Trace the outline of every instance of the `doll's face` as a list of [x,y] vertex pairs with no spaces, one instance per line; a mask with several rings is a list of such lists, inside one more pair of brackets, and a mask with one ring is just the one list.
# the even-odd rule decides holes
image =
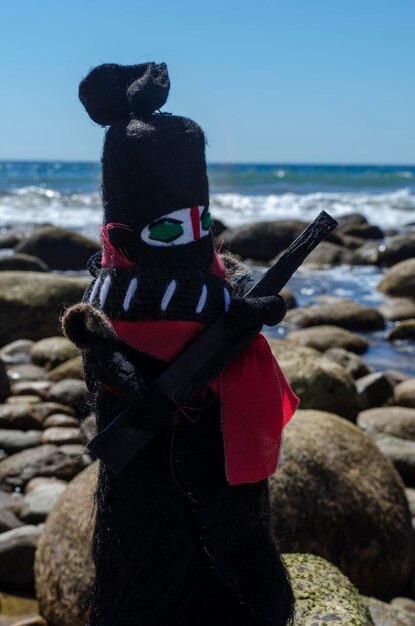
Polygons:
[[199,269],[209,269],[213,259],[213,243],[210,228],[212,219],[207,206],[193,206],[191,207],[178,209],[160,216],[144,226],[138,226],[132,227],[126,224],[116,223],[107,224],[106,228],[109,240],[112,246],[120,251],[123,256],[140,266],[151,265],[172,267],[176,266],[193,267]]

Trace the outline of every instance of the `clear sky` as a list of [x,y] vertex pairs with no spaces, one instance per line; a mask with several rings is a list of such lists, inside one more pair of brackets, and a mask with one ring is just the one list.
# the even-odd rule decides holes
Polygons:
[[415,1],[407,0],[165,0],[149,2],[133,0],[2,0],[0,7],[0,159],[49,159],[98,160],[104,131],[89,120],[77,98],[78,83],[92,66],[105,62],[134,63],[150,60],[167,62],[172,82],[171,95],[164,110],[194,118],[205,130],[209,142],[208,161],[335,163],[415,163]]

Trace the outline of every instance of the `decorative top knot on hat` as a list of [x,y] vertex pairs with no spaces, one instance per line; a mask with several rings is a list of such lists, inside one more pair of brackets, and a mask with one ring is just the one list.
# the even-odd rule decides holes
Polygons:
[[116,122],[133,118],[145,118],[153,113],[165,104],[169,93],[170,83],[167,67],[165,63],[148,62],[140,64],[127,66],[115,64],[103,64],[93,69],[80,84],[79,91],[79,97],[92,120],[103,126],[111,125]]

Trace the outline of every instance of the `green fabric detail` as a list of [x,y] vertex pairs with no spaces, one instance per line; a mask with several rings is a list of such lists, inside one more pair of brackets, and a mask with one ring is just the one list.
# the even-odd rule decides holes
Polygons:
[[181,223],[167,219],[162,221],[157,222],[149,226],[149,239],[165,242],[171,242],[175,240],[183,234],[183,228]]
[[210,228],[212,221],[212,217],[209,211],[206,211],[203,215],[202,213],[201,222],[201,223],[203,230],[207,230]]

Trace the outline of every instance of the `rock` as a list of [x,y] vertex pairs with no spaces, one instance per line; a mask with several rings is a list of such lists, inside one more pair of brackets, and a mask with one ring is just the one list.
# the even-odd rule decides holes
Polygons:
[[27,239],[16,246],[15,251],[20,253],[31,254],[44,261],[51,269],[66,270],[77,270],[84,269],[90,256],[98,251],[100,247],[98,243],[76,232],[54,226],[50,226],[38,229]]
[[48,380],[53,382],[57,382],[64,379],[68,378],[75,379],[84,379],[83,364],[81,356],[77,356],[63,363],[50,371],[47,376]]
[[[68,484],[64,481],[53,478],[39,477],[35,477],[28,482],[25,487],[25,494],[29,493],[40,487],[54,485],[52,486],[59,485],[66,488]],[[22,504],[23,506],[23,501]]]
[[406,487],[405,492],[408,502],[409,507],[412,517],[415,517],[415,488],[410,488]]
[[87,413],[90,407],[88,407],[90,395],[84,382],[77,379],[65,379],[53,384],[49,392],[49,399],[53,401],[67,405],[71,407],[81,414]]
[[415,233],[400,233],[389,238],[386,242],[381,244],[378,249],[378,253],[377,264],[383,266],[389,267],[406,260],[415,257]]
[[373,372],[373,368],[365,363],[363,359],[359,356],[342,348],[331,348],[325,351],[324,356],[334,361],[340,365],[350,373],[355,380]]
[[11,494],[4,491],[0,489],[0,509],[6,509],[12,512],[18,516],[20,513],[21,506],[23,499],[21,494],[16,492]]
[[36,405],[30,404],[26,405],[14,404],[4,404],[0,406],[0,429],[22,430],[25,431],[33,429],[41,429],[41,421],[33,410]]
[[408,298],[391,298],[384,303],[378,308],[383,317],[388,321],[397,321],[415,318],[415,300]]
[[351,213],[345,214],[336,218],[338,222],[340,227],[349,225],[353,225],[368,224],[367,220],[365,216],[361,214],[353,212]]
[[51,382],[47,381],[22,381],[13,384],[11,390],[13,395],[18,396],[33,395],[37,395],[40,399],[45,399],[49,390],[51,386]]
[[287,308],[287,310],[295,308],[297,306],[297,302],[294,293],[289,289],[285,287],[280,291],[280,295],[284,298]]
[[9,430],[4,430],[0,429],[0,449],[5,450],[8,454],[12,454],[28,448],[32,448],[40,445],[42,435],[39,430],[30,430],[24,431],[8,429]]
[[371,239],[378,240],[384,238],[384,233],[378,226],[367,224],[349,224],[338,227],[338,234],[347,235],[358,237],[365,239]]
[[413,617],[415,617],[415,600],[405,597],[397,597],[392,600],[391,603],[392,606],[405,611],[409,612],[413,614]]
[[52,483],[39,486],[25,495],[22,506],[20,515],[22,520],[29,524],[37,524],[44,521],[56,504],[60,496],[66,490],[67,485],[57,481],[54,485]]
[[21,396],[11,396],[7,398],[5,402],[8,404],[17,405],[28,405],[28,404],[32,405],[41,402],[41,398],[35,395],[29,395],[23,396],[19,395]]
[[374,598],[368,598],[367,600],[369,612],[374,625],[375,626],[414,626],[414,617],[410,612],[406,611],[399,607],[378,600]]
[[21,339],[12,342],[4,346],[0,350],[0,356],[4,362],[9,363],[29,363],[31,358],[31,349],[34,342],[30,340],[26,339]]
[[307,258],[304,263],[305,266],[309,266],[317,268],[328,266],[333,266],[341,264],[350,265],[356,264],[356,257],[353,251],[341,245],[327,241],[322,241],[319,245]]
[[221,233],[220,238],[220,242],[224,241],[227,249],[243,258],[253,259],[263,261],[271,261],[279,253],[286,249],[303,230],[307,225],[306,223],[294,220],[285,220],[283,221],[273,221],[257,222],[226,230]]
[[82,441],[81,433],[79,428],[67,427],[50,427],[46,428],[42,434],[42,443],[47,444],[49,443],[59,445],[75,443],[81,443]]
[[342,348],[359,354],[365,352],[369,346],[369,342],[362,337],[340,327],[325,325],[310,327],[289,333],[289,340],[304,346],[308,346],[317,350],[323,352],[333,347]]
[[[10,626],[47,626],[46,622],[41,616],[37,615],[32,615],[18,621],[19,622],[12,622],[14,623]],[[0,622],[0,626],[4,626],[1,624]]]
[[83,466],[85,467],[91,463],[91,458],[88,453],[84,445],[78,444],[64,444],[59,447],[61,451],[69,457],[82,457]]
[[[365,239],[349,235],[342,235],[338,235],[339,244],[351,250],[356,251],[364,245],[368,243]],[[356,263],[358,260],[354,254],[354,262]],[[374,242],[369,242],[372,243]]]
[[410,259],[396,264],[385,274],[378,286],[379,291],[391,296],[402,297],[415,298],[415,259]]
[[6,368],[2,359],[0,357],[0,403],[4,402],[4,400],[11,394],[10,384]]
[[81,423],[80,429],[85,441],[87,442],[91,440],[97,433],[96,417],[93,413],[84,419]]
[[86,464],[83,457],[70,456],[64,452],[62,448],[50,444],[46,444],[36,448],[25,450],[0,461],[0,485],[5,490],[12,491],[15,489],[23,489],[29,480],[37,476],[54,477],[64,480],[70,480],[84,468]]
[[383,372],[374,372],[358,379],[356,382],[356,387],[358,394],[358,401],[359,405],[362,410],[383,405],[393,394],[393,388],[388,379]]
[[49,370],[58,366],[72,358],[80,355],[79,349],[70,341],[65,337],[58,336],[42,339],[34,344],[31,351],[32,362]]
[[389,331],[387,335],[387,339],[391,341],[398,340],[415,340],[415,319],[408,319],[400,322],[393,328]]
[[358,404],[356,388],[352,377],[344,368],[329,359],[322,357],[320,353],[311,348],[299,346],[288,340],[279,340],[271,339],[269,342],[273,352],[280,364],[290,384],[301,400],[301,407],[305,409],[318,409],[333,412],[352,420],[356,417],[358,410]]
[[48,266],[40,259],[31,255],[19,253],[16,253],[10,256],[4,256],[0,257],[0,271],[25,271],[44,272],[48,272],[49,270]]
[[42,379],[45,375],[45,370],[38,366],[31,363],[24,363],[22,364],[12,364],[7,367],[9,379],[13,382],[24,381],[37,381],[38,379]]
[[47,417],[43,424],[43,428],[46,429],[53,427],[72,427],[79,428],[80,423],[78,419],[74,417],[68,415],[56,413],[51,415]]
[[41,530],[38,526],[26,525],[1,534],[0,537],[0,584],[5,587],[16,590],[27,590],[32,588],[33,584],[33,565],[37,543],[41,534]]
[[48,517],[43,534],[40,541],[35,564],[36,592],[40,605],[40,612],[46,619],[49,626],[84,626],[93,574],[90,556],[90,544],[93,525],[93,494],[95,486],[97,468],[95,463],[72,481],[57,505]]
[[227,228],[225,224],[220,220],[216,218],[212,218],[212,232],[213,232],[215,237],[216,237],[222,234]]
[[398,370],[390,369],[386,370],[384,370],[384,373],[393,388],[394,387],[400,383],[411,378],[411,376],[405,373]]
[[393,464],[402,477],[406,486],[415,486],[415,441],[412,441],[387,434],[371,431],[370,435],[376,445],[385,457],[389,459]]
[[379,242],[371,241],[367,241],[355,250],[356,263],[362,265],[376,265],[378,262],[379,246]]
[[0,428],[16,430],[33,430],[42,429],[43,421],[50,415],[58,413],[70,415],[74,416],[74,410],[67,406],[52,402],[40,402],[35,404],[6,404],[0,405]]
[[380,408],[374,408],[360,412],[357,419],[357,425],[370,434],[373,432],[389,434],[399,438],[415,441],[415,409],[393,406],[388,406]]
[[288,312],[285,319],[286,323],[300,328],[304,328],[312,326],[329,325],[337,326],[351,330],[376,330],[384,328],[384,320],[378,311],[373,308],[361,305],[351,300],[341,298],[337,298],[329,302],[306,307],[299,308]]
[[0,534],[16,528],[24,525],[17,517],[13,512],[7,509],[0,508]]
[[394,389],[394,400],[397,405],[415,408],[415,377],[413,377],[397,385]]
[[319,557],[308,554],[286,554],[284,557],[291,580],[296,601],[294,626],[350,626],[354,624],[360,626],[373,626],[367,608],[353,585],[334,565]]
[[402,592],[410,577],[414,562],[414,541],[410,514],[401,479],[391,464],[380,452],[368,436],[355,426],[337,416],[319,411],[299,410],[286,428],[279,469],[270,481],[274,529],[283,552],[310,552],[323,557],[338,566],[362,592],[382,598],[391,598]]
[[50,273],[44,274],[33,272],[0,272],[0,346],[18,339],[31,339],[36,340],[56,335],[59,324],[59,318],[63,311],[63,307],[80,301],[87,286],[90,282],[89,278],[69,277]]

